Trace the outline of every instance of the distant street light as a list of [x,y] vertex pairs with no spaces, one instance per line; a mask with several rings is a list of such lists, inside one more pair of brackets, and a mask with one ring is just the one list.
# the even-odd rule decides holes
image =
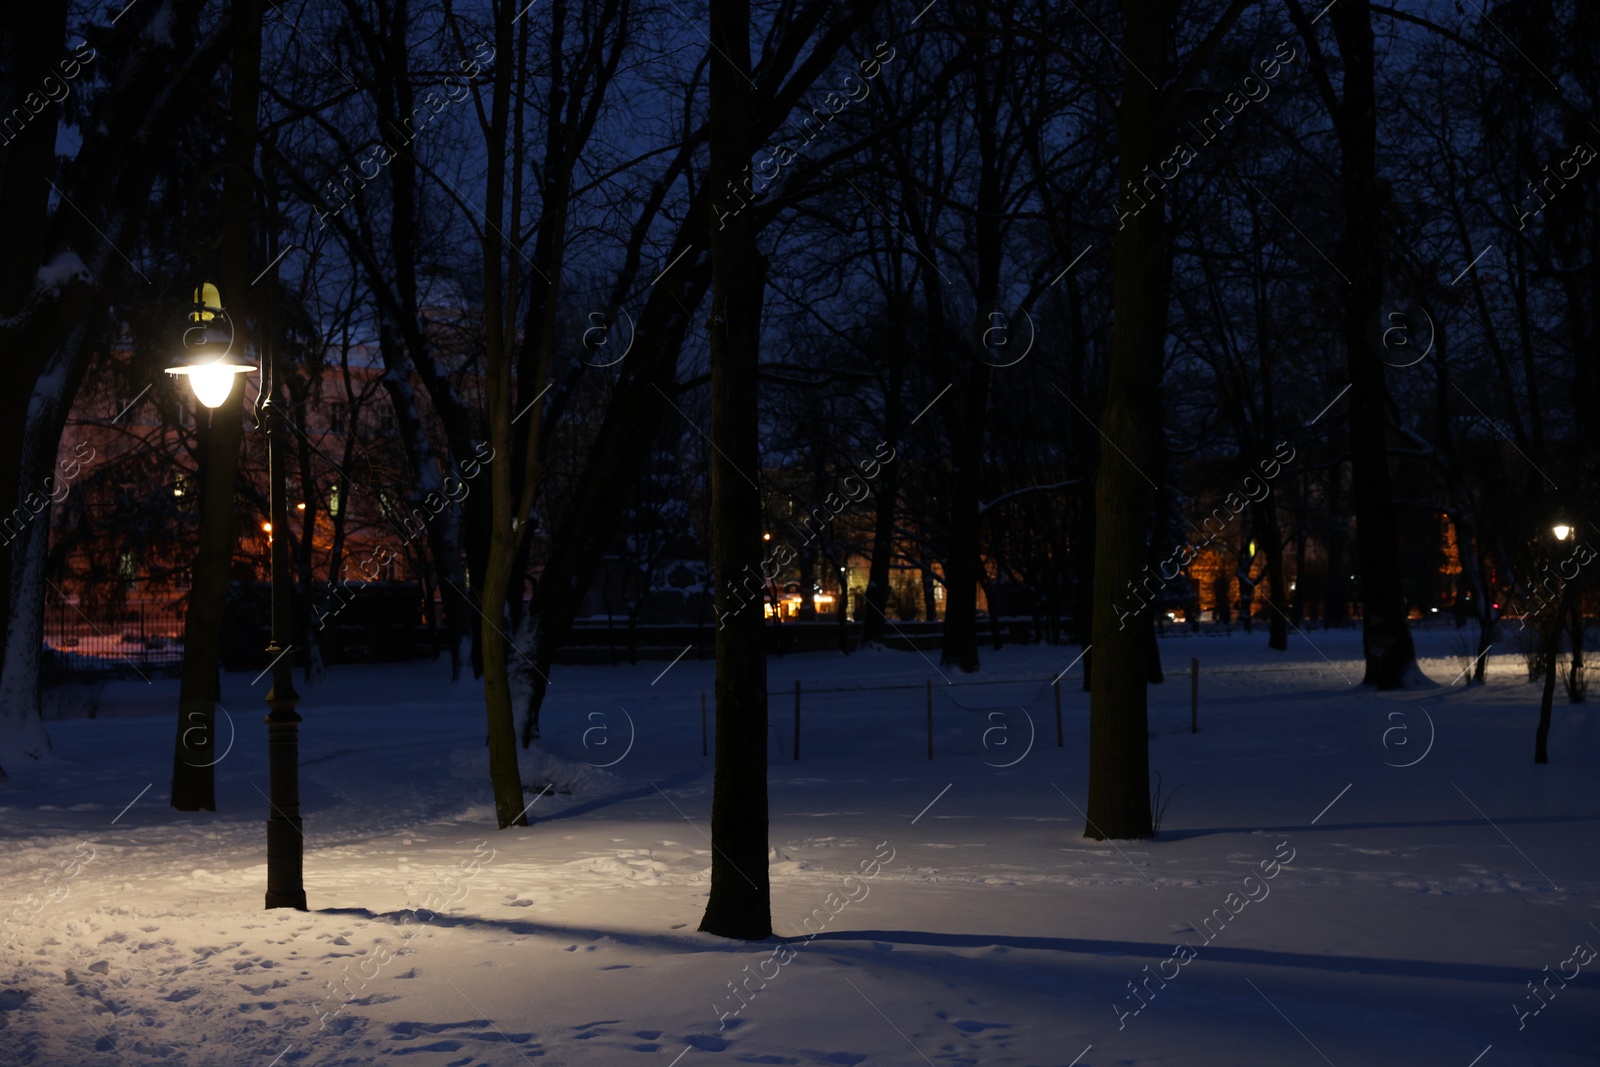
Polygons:
[[1563,523],[1557,523],[1552,528],[1552,532],[1558,541],[1565,541],[1572,534],[1572,527]]
[[[289,639],[291,578],[287,538],[269,537],[274,527],[288,530],[286,468],[282,455],[283,417],[272,399],[271,360],[265,362],[257,405],[258,424],[265,427],[268,459],[270,521],[261,523],[271,545],[271,627],[267,650],[274,683],[266,698],[270,711],[265,721],[269,731],[269,812],[267,824],[267,874],[266,909],[289,907],[307,911],[303,880],[303,829],[299,811],[298,696],[293,686]],[[231,394],[235,377],[255,369],[255,365],[233,354],[235,324],[226,316],[217,287],[207,282],[198,289],[183,340],[187,351],[166,373],[186,376],[198,400],[208,408],[218,408]]]

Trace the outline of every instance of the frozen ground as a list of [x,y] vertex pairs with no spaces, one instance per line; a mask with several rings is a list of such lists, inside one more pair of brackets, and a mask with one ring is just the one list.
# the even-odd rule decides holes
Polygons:
[[[1600,1057],[1600,880],[1600,735],[1593,706],[1558,704],[1548,767],[1531,763],[1538,688],[1524,683],[1520,660],[1495,657],[1489,687],[1444,686],[1460,671],[1451,631],[1420,633],[1424,669],[1441,687],[1380,695],[1359,688],[1359,631],[1296,636],[1287,656],[1266,652],[1264,635],[1163,640],[1169,682],[1152,690],[1151,762],[1174,795],[1158,840],[1110,846],[1083,839],[1087,727],[1079,666],[1063,680],[1064,747],[1057,748],[1049,680],[1077,656],[1076,647],[986,649],[983,674],[949,684],[917,653],[794,656],[770,661],[773,922],[790,944],[739,945],[696,933],[707,887],[710,761],[700,756],[700,691],[712,689],[710,663],[601,668],[559,668],[546,709],[547,772],[574,792],[538,799],[527,830],[492,829],[478,687],[450,684],[443,664],[340,668],[302,693],[307,912],[264,911],[265,682],[229,675],[218,815],[176,814],[166,805],[177,683],[116,683],[101,693],[98,718],[52,722],[57,763],[17,767],[0,794],[0,902],[9,917],[0,954],[0,1064],[260,1064],[767,1064],[1199,1065],[1595,1065]],[[1188,733],[1188,657],[1202,661],[1200,734]],[[806,684],[801,759],[792,760],[794,679]],[[927,760],[923,679],[935,680],[934,760]]]

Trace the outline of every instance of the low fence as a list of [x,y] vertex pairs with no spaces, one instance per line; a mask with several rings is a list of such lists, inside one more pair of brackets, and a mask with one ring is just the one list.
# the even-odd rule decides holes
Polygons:
[[46,590],[41,674],[46,683],[79,675],[149,675],[175,670],[182,662],[186,601],[149,588],[139,581],[129,581],[84,593],[66,591],[51,583]]
[[[75,679],[176,674],[183,663],[187,594],[164,585],[158,589],[136,580],[84,588],[47,585],[41,674],[46,685]],[[307,626],[314,628],[323,662],[386,662],[433,655],[439,635],[425,622],[421,592],[417,584],[377,582],[365,585],[318,628],[319,614],[306,615],[303,595],[293,596],[292,640],[296,664],[304,664]],[[222,669],[234,671],[259,670],[269,664],[266,652],[270,629],[270,582],[232,582],[228,590],[220,636],[219,658]]]
[[[291,640],[295,665],[305,664],[308,628],[313,634],[324,664],[352,662],[389,662],[432,656],[442,635],[426,624],[421,586],[412,582],[368,582],[352,588],[343,601],[331,598],[320,588],[314,601],[315,610],[308,611],[303,593],[291,594]],[[222,629],[221,659],[224,670],[262,670],[271,663],[266,651],[270,636],[271,590],[269,582],[231,583]]]
[[[43,675],[47,685],[74,678],[175,673],[182,666],[187,595],[166,589],[157,592],[132,581],[109,588],[66,591],[51,585],[46,600]],[[312,627],[323,663],[395,661],[433,656],[444,637],[437,607],[429,623],[418,584],[375,582],[364,585],[342,605],[321,601],[308,613],[301,593],[292,597],[294,661],[303,666],[308,627]],[[613,665],[629,662],[715,657],[715,624],[630,624],[624,619],[583,619],[576,621],[554,658],[561,665]],[[235,582],[230,584],[220,635],[219,660],[224,671],[257,671],[268,665],[266,651],[270,627],[270,582]],[[843,627],[826,615],[817,621],[768,621],[764,631],[769,655],[856,649],[863,629],[855,620]],[[942,622],[891,620],[883,632],[883,646],[902,651],[938,652],[942,646]],[[1036,629],[1030,617],[1001,618],[996,626],[980,616],[979,641],[986,648],[998,637],[1003,644],[1032,643]]]
[[[714,622],[703,624],[639,624],[630,626],[626,620],[577,619],[554,656],[556,663],[566,665],[615,665],[625,662],[672,660],[681,656],[703,659],[714,659],[717,628]],[[816,621],[767,621],[764,631],[767,653],[774,656],[819,651],[854,650],[861,640],[862,624],[853,620],[842,628],[835,619],[825,617]],[[939,651],[942,646],[943,622],[893,620],[885,628],[882,642],[885,647],[903,651]],[[1000,618],[998,628],[1002,643],[1030,643],[1035,630],[1031,617]],[[980,617],[978,630],[980,645],[992,644],[995,629],[986,618]]]

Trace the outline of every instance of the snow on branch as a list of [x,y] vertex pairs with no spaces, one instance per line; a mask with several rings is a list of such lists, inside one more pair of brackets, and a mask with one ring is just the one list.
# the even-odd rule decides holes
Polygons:
[[1010,499],[1033,492],[1050,491],[1074,486],[1080,483],[1081,479],[1075,478],[1053,483],[1028,486],[1004,493],[989,502],[980,504],[978,513],[983,514],[1002,503]]

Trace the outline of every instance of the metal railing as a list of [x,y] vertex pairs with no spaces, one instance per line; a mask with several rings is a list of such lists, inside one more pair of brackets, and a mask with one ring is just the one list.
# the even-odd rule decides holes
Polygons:
[[184,598],[166,587],[151,589],[139,580],[113,582],[103,587],[62,587],[50,582],[46,589],[41,673],[46,682],[81,676],[128,673],[144,675],[176,667],[182,663],[185,607]]

